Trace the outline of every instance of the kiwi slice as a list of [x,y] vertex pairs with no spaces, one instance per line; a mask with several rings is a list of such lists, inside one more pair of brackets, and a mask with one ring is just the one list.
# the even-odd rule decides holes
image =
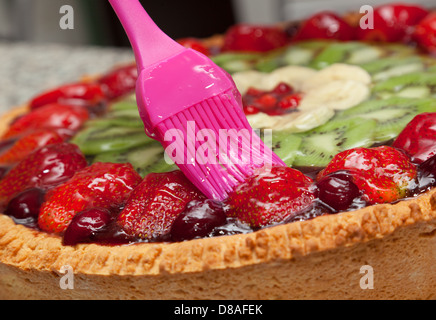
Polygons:
[[276,69],[285,65],[287,64],[284,60],[284,54],[285,50],[281,48],[272,51],[267,54],[266,54],[258,59],[255,65],[255,69],[262,72],[267,72],[265,73],[271,72]]
[[333,156],[340,152],[351,148],[360,147],[370,147],[373,143],[373,132],[377,125],[377,121],[372,119],[356,118],[349,119],[332,120],[316,128],[301,134],[297,134],[302,140],[293,162],[293,166],[304,167],[325,167],[333,157]]
[[175,170],[178,167],[173,163],[168,163],[164,157],[164,149],[159,143],[155,142],[148,145],[121,152],[108,152],[102,153],[93,158],[93,162],[131,163],[132,165],[143,178],[149,173],[154,172],[162,172]]
[[121,127],[141,129],[144,131],[144,127],[143,123],[139,117],[123,116],[119,116],[111,115],[104,118],[94,120],[90,120],[86,125],[90,127],[100,128],[117,127]]
[[94,126],[86,128],[81,131],[73,138],[71,142],[77,144],[81,150],[86,156],[99,154],[104,152],[115,151],[124,151],[136,147],[146,145],[154,141],[146,135],[143,128],[113,127],[105,127]]
[[388,57],[376,60],[368,63],[360,64],[360,68],[361,67],[371,74],[373,81],[376,82],[382,81],[393,77],[405,74],[410,73],[416,72],[424,70],[425,66],[421,58],[413,55],[413,57],[407,57],[403,58],[395,57]]
[[351,120],[355,118],[363,119],[376,120],[377,122],[377,126],[374,130],[373,135],[374,143],[384,142],[395,138],[412,119],[418,114],[425,112],[436,112],[436,101],[433,99],[418,99],[395,97],[394,97],[383,100],[369,100],[347,110],[342,111],[335,116],[334,120]]
[[253,69],[255,64],[263,55],[262,53],[222,53],[212,58],[212,61],[225,70],[230,73],[244,71]]
[[348,58],[347,58],[342,62],[350,64],[357,65],[370,62],[379,59],[385,55],[386,55],[386,50],[385,50],[381,47],[375,46],[365,45],[360,48],[353,50],[348,53]]
[[436,94],[436,73],[428,72],[415,72],[390,78],[382,82],[377,83],[373,88],[373,93],[378,96],[384,98],[395,95],[400,97],[421,98],[429,97]]
[[302,142],[302,138],[301,137],[286,131],[280,131],[274,130],[272,137],[272,149],[288,166],[292,166],[300,146]]
[[110,108],[110,112],[126,110],[138,110],[138,105],[137,107],[136,99],[135,95],[131,95],[119,101],[112,104],[111,104]]
[[315,50],[298,46],[292,46],[287,49],[284,54],[283,58],[283,62],[287,65],[294,65],[305,66],[309,64],[313,58],[315,54]]
[[334,40],[324,40],[318,39],[320,40],[306,40],[296,43],[295,46],[297,46],[301,48],[312,50],[316,52],[319,52],[327,47],[333,43],[338,43]]
[[332,64],[341,62],[345,62],[349,57],[352,51],[357,50],[365,46],[364,44],[357,42],[343,42],[345,43],[339,42],[341,43],[333,43],[320,52],[312,61],[310,64],[310,66],[316,69],[322,69]]

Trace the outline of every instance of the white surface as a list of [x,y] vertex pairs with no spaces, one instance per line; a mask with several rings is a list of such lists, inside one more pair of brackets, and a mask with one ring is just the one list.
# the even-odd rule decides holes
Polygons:
[[25,103],[35,95],[45,90],[53,88],[63,83],[75,81],[85,74],[97,74],[106,72],[116,64],[128,63],[134,61],[133,53],[127,49],[118,49],[95,47],[75,47],[51,44],[32,45],[23,43],[10,43],[0,42],[0,82],[0,114],[14,106]]

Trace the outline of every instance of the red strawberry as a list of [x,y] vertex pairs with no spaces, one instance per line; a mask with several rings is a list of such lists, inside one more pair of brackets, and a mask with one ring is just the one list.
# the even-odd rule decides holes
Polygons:
[[89,117],[89,113],[84,107],[60,104],[54,103],[56,104],[49,104],[31,111],[14,121],[3,136],[3,139],[6,139],[24,134],[37,129],[62,129],[64,134],[67,136],[81,128],[83,124]]
[[348,41],[354,39],[355,31],[353,27],[351,26],[344,20],[334,13],[329,11],[324,11],[319,13],[312,16],[304,21],[294,38],[294,40],[321,39],[334,39],[344,41]]
[[77,146],[69,143],[61,143],[59,144],[52,144],[38,149],[29,155],[12,168],[0,182],[0,208],[3,208],[9,201],[12,198],[20,192],[30,188],[36,187],[46,190],[54,187],[62,183],[71,178],[76,171],[85,167],[87,163],[85,158]]
[[34,98],[30,102],[30,109],[36,109],[46,105],[55,103],[79,105],[84,106],[93,106],[104,100],[104,94],[100,85],[95,83],[85,83],[79,82],[77,83],[67,84],[52,90],[43,93]]
[[180,170],[169,172],[148,174],[132,193],[127,202],[125,207],[118,218],[118,222],[125,232],[132,236],[144,239],[151,239],[162,236],[168,233],[176,217],[186,209],[188,203],[194,200],[200,200],[206,198],[185,176]]
[[229,196],[226,202],[229,206],[228,215],[237,217],[242,221],[255,228],[281,222],[292,217],[297,213],[311,205],[315,197],[316,189],[313,185],[312,180],[299,171],[288,167],[272,167],[271,170],[265,169],[256,173],[234,189]]
[[393,42],[404,41],[409,41],[415,25],[417,25],[424,17],[428,15],[429,11],[420,6],[400,3],[381,5],[374,10],[374,28],[370,29],[371,28],[366,29],[358,28],[357,33],[357,37],[359,40],[372,41]]
[[107,98],[111,100],[118,98],[124,95],[129,94],[135,91],[136,81],[138,76],[136,64],[128,64],[130,65],[122,66],[118,67],[108,73],[97,80],[101,86]]
[[4,164],[9,165],[20,161],[28,155],[35,150],[39,148],[47,145],[56,143],[60,143],[64,141],[63,137],[55,130],[51,129],[42,129],[40,130],[34,131],[20,138],[7,150],[0,155],[0,164]]
[[344,151],[336,155],[327,166],[327,167],[320,172],[317,178],[319,181],[322,177],[341,170],[348,170],[353,177],[354,184],[364,193],[366,201],[371,204],[390,202],[394,201],[406,195],[407,187],[417,178],[417,170],[415,165],[411,163],[408,157],[400,151],[394,148],[386,146],[374,148],[355,148]]
[[95,208],[114,210],[118,210],[124,203],[132,191],[141,180],[140,176],[133,168],[131,164],[99,163],[95,163],[79,171],[67,182],[49,191],[46,195],[45,201],[42,205],[38,219],[38,225],[43,231],[58,233],[65,231],[72,219],[77,213],[88,209]]
[[289,43],[288,37],[285,31],[277,27],[271,26],[264,26],[244,24],[238,24],[231,27],[227,31],[224,38],[223,51],[231,51],[264,52],[282,47]]
[[211,55],[209,49],[198,39],[189,37],[187,38],[183,38],[178,40],[177,42],[183,46],[187,48],[190,48],[195,50],[207,56]]
[[413,38],[421,48],[430,53],[436,56],[436,12],[432,12],[419,23],[416,27],[413,34]]
[[436,113],[422,113],[413,118],[394,141],[392,146],[402,150],[411,157],[413,162],[417,163],[421,163],[436,154]]

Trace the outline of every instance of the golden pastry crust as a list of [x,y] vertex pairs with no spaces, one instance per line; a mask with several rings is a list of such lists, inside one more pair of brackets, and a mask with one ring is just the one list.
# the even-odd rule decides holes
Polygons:
[[[417,198],[392,205],[377,205],[356,211],[321,217],[311,220],[276,226],[248,234],[201,239],[176,243],[147,243],[119,246],[103,246],[95,244],[83,244],[73,247],[63,246],[60,237],[33,230],[16,224],[7,216],[0,216],[0,298],[61,299],[65,298],[94,299],[118,298],[161,299],[197,298],[202,299],[294,299],[363,298],[366,294],[370,298],[436,298],[436,276],[434,267],[436,262],[436,190]],[[369,265],[373,267],[376,279],[386,273],[399,273],[405,278],[397,282],[388,279],[384,282],[375,281],[376,289],[364,290],[359,287],[360,266]],[[59,271],[68,264],[74,272],[78,289],[62,290],[59,286]],[[331,285],[338,286],[334,281],[344,282],[345,286],[329,291],[321,277],[329,277]],[[401,281],[409,279],[412,274],[423,281],[405,287]],[[304,281],[313,282],[313,288],[305,288]],[[238,283],[238,288],[233,287],[229,277]],[[385,264],[391,268],[380,268],[379,263]],[[345,273],[351,266],[355,273]],[[289,272],[275,273],[286,268]],[[324,265],[334,262],[330,269]],[[421,291],[415,291],[418,284]],[[392,292],[384,292],[391,287]],[[395,264],[399,269],[393,270]]]
[[[200,239],[176,243],[141,243],[119,246],[104,246],[96,244],[81,244],[74,247],[64,246],[60,237],[17,225],[8,216],[0,215],[0,299],[358,299],[436,299],[436,188],[419,197],[394,204],[386,204],[367,207],[356,211],[318,217],[314,219],[275,226],[247,234]],[[363,276],[360,268],[368,264],[374,271],[374,289],[362,289],[360,282]],[[66,266],[71,267],[74,273],[74,289],[61,289],[61,269]],[[0,120],[5,124],[27,109],[23,107],[13,111]]]

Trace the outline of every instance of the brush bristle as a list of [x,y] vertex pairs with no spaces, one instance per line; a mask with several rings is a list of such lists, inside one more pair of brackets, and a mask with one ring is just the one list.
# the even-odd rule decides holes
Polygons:
[[255,169],[267,165],[285,165],[283,161],[268,148],[249,124],[239,102],[230,90],[218,96],[212,97],[200,103],[190,107],[160,123],[156,130],[168,156],[172,159],[185,174],[209,199],[224,200],[235,187],[253,174]]

